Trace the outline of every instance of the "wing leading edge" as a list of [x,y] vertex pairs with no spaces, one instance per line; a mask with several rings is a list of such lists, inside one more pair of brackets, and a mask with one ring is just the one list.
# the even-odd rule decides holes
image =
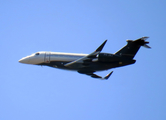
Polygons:
[[107,41],[106,39],[95,51],[90,54],[86,56],[76,60],[68,63],[63,66],[70,67],[76,66],[74,65],[77,63],[82,63],[83,66],[85,62],[86,65],[86,61],[90,61],[91,62],[95,57],[96,59],[96,57],[102,50]]

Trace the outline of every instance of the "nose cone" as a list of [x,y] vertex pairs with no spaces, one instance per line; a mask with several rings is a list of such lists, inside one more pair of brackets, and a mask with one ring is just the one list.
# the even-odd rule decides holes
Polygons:
[[30,60],[30,58],[26,57],[21,59],[18,61],[21,63],[29,64]]

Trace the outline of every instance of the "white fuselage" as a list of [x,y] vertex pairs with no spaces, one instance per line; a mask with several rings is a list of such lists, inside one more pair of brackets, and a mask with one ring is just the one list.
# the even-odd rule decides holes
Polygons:
[[30,64],[38,64],[45,63],[49,63],[53,61],[56,62],[56,61],[59,62],[70,62],[76,60],[85,56],[89,54],[84,54],[70,53],[54,52],[49,52],[41,51],[43,52],[38,52],[28,56],[24,57],[18,61],[21,63]]

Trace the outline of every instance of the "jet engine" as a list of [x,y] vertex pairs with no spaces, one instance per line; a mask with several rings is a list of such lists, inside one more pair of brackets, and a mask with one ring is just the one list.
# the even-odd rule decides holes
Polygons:
[[116,55],[107,53],[100,53],[98,56],[98,61],[101,62],[113,62],[121,60],[120,59],[120,57]]

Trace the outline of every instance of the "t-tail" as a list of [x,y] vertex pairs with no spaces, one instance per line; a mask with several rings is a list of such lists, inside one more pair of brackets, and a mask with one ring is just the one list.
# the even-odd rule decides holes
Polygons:
[[115,55],[122,56],[127,59],[133,59],[136,54],[140,48],[142,46],[148,48],[152,48],[146,44],[150,43],[145,40],[149,38],[150,37],[143,37],[141,38],[140,38],[136,40],[127,40],[127,45],[125,46],[121,49],[115,53]]

